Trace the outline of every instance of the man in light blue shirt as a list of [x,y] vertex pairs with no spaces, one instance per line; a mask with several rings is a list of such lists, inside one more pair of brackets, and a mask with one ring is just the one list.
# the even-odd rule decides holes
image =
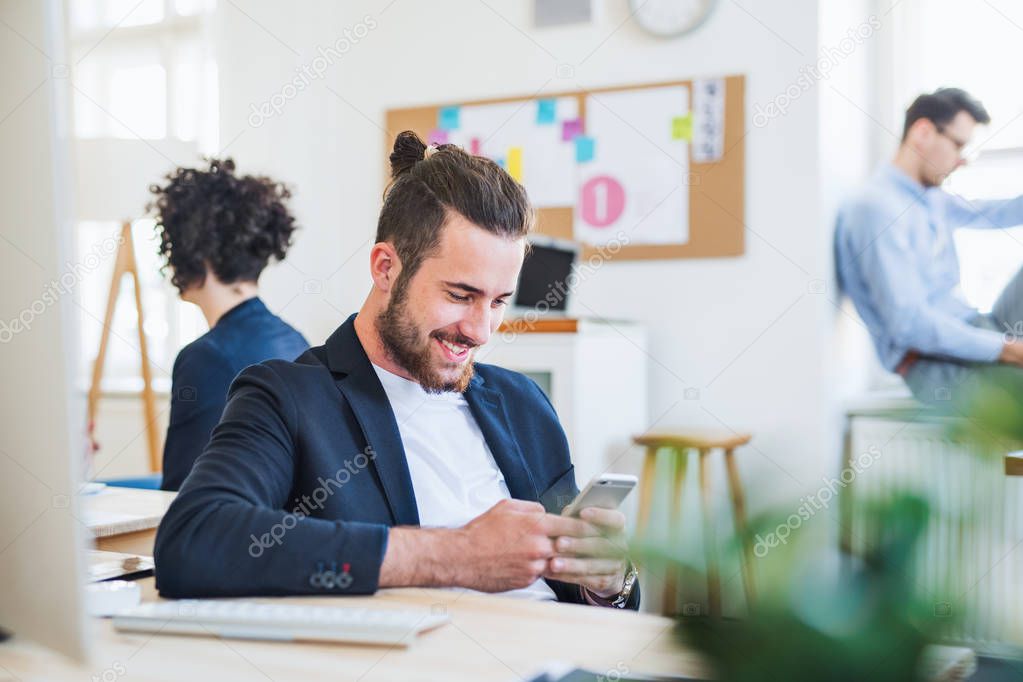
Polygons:
[[1000,228],[1023,224],[1023,197],[996,201],[968,201],[939,187],[950,173],[965,163],[962,154],[976,125],[991,121],[984,107],[962,90],[948,88],[918,97],[907,110],[903,138],[893,161],[884,165],[840,210],[836,225],[836,262],[841,286],[853,301],[871,335],[884,368],[899,373],[919,400],[929,403],[950,400],[956,387],[973,375],[976,367],[998,363],[1023,366],[1023,341],[1015,339],[1023,325],[1023,271],[1017,274],[1002,293],[991,314],[983,315],[966,303],[961,294],[959,266],[952,235],[958,227]]

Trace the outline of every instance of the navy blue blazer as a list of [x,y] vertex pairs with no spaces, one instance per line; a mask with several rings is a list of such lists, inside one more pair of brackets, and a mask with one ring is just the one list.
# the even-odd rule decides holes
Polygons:
[[[390,403],[354,330],[354,314],[321,346],[312,348],[292,362],[269,360],[247,368],[234,381],[223,417],[160,525],[155,544],[156,582],[161,596],[174,597],[330,594],[370,594],[376,591],[390,527],[419,525],[418,509],[400,435]],[[550,513],[558,513],[578,493],[566,438],[551,403],[535,383],[521,374],[479,363],[465,397],[514,498],[541,502]],[[578,585],[547,580],[560,601],[584,603]],[[638,588],[627,607],[638,608]]]
[[277,358],[292,360],[309,348],[309,344],[299,332],[269,311],[261,300],[257,297],[246,300],[225,313],[208,332],[183,348],[176,357],[172,373],[171,409],[163,456],[163,476],[161,486],[164,490],[178,490],[207,443],[224,410],[231,382],[243,368],[264,360]]

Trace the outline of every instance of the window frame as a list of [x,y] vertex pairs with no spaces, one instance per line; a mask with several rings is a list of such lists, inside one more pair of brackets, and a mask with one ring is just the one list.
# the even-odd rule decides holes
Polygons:
[[[120,53],[129,53],[138,46],[156,46],[159,62],[165,73],[165,128],[163,138],[131,137],[127,139],[147,144],[163,140],[181,140],[176,135],[182,128],[174,98],[179,85],[182,49],[194,44],[200,66],[199,88],[206,88],[207,68],[217,69],[209,44],[206,23],[214,15],[215,3],[210,0],[194,14],[177,14],[174,0],[163,0],[164,17],[161,21],[123,26],[115,23],[78,31],[71,24],[71,8],[66,6],[72,67],[92,56],[103,58]],[[165,303],[156,309],[144,309],[147,326],[154,317],[164,320],[167,326],[166,336],[159,340],[147,333],[154,388],[159,393],[169,392],[173,360],[180,348],[205,330],[205,322],[198,310],[179,300],[177,291],[166,277],[159,277],[155,283],[141,279],[143,301],[150,290],[156,292]],[[141,389],[142,383],[140,360],[137,355],[137,329],[131,328],[131,335],[123,339],[132,345],[135,357],[129,362],[114,355],[121,344],[113,342],[108,346],[102,389],[104,395],[134,393]],[[197,151],[211,153],[219,134],[219,109],[212,105],[199,115],[207,118],[195,127],[194,141]],[[101,319],[106,306],[109,283],[114,257],[110,254],[110,264],[90,276],[103,278],[100,287],[99,311],[95,312],[79,302],[84,317]],[[83,335],[80,348],[85,360],[79,382],[84,388],[90,384],[98,330],[95,337]],[[86,227],[109,226],[109,236],[116,238],[121,228],[121,222],[76,214],[74,218],[76,234],[80,238]],[[124,217],[131,219],[136,260],[149,240],[139,223],[149,224],[141,206],[137,215]],[[125,138],[106,131],[104,135],[80,135],[77,119],[73,119],[71,139],[75,145],[80,139],[102,144],[104,140],[124,142]],[[121,280],[118,309],[128,308],[134,317],[133,287]],[[102,91],[109,92],[110,74],[109,69],[98,83]],[[124,338],[123,330],[118,329],[119,316],[115,313],[111,333]],[[85,240],[79,239],[77,258],[81,258]],[[158,358],[152,351],[158,344],[165,350]],[[211,135],[204,141],[204,124]]]

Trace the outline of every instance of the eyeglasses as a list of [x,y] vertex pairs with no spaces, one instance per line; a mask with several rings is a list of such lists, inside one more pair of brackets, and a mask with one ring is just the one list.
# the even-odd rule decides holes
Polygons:
[[969,144],[969,140],[963,141],[949,134],[943,126],[935,126],[938,133],[952,142],[960,158],[965,159],[975,156],[976,151],[971,149],[967,151],[967,145]]

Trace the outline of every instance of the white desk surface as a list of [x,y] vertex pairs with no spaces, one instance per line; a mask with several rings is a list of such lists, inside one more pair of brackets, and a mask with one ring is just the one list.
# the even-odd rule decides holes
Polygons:
[[[683,649],[674,640],[673,621],[659,616],[576,605],[526,601],[505,597],[432,589],[390,589],[371,597],[311,597],[283,599],[288,603],[339,604],[384,608],[405,607],[446,609],[453,622],[425,634],[409,648],[247,641],[173,635],[122,634],[115,631],[108,620],[93,620],[95,645],[91,664],[79,667],[35,646],[14,640],[0,645],[0,679],[41,680],[103,679],[168,681],[245,680],[267,682],[331,680],[403,682],[413,680],[528,680],[548,662],[560,661],[593,669],[611,680],[628,673],[707,675],[707,669],[698,656]],[[152,577],[141,581],[144,600],[157,599]]]

